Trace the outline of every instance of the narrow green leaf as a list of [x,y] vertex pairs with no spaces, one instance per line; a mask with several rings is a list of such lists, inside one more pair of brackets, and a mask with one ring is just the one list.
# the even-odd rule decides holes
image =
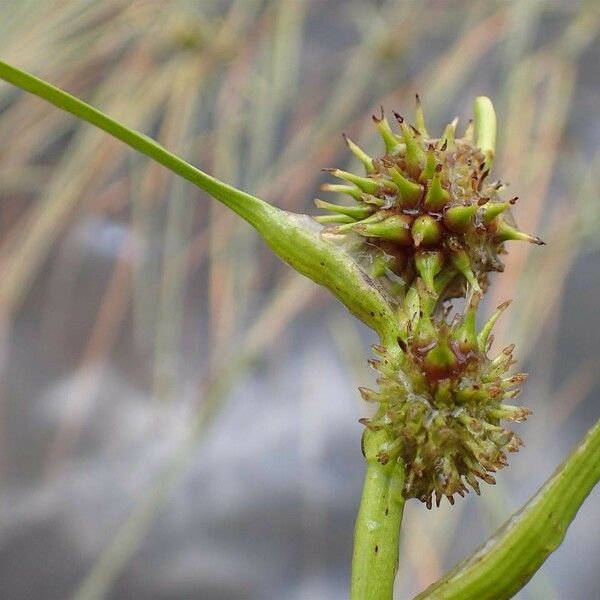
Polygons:
[[307,216],[295,215],[279,209],[252,195],[235,188],[205,173],[169,151],[153,139],[127,127],[88,104],[60,89],[26,72],[0,61],[0,78],[51,103],[61,109],[101,129],[196,185],[238,214],[254,227],[273,251],[293,268],[329,290],[348,307],[351,312],[385,339],[394,339],[396,321],[390,304],[369,278],[343,249],[323,239],[320,226]]

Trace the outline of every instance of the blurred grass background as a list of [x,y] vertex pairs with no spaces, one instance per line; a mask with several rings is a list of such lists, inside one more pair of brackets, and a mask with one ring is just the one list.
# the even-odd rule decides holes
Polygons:
[[[0,596],[12,599],[173,598],[346,598],[349,575],[352,531],[363,475],[358,418],[366,413],[354,388],[373,380],[365,361],[373,336],[325,293],[272,258],[251,228],[196,189],[113,140],[39,100],[1,84],[0,97]],[[439,131],[457,113],[466,124],[476,94],[494,98],[500,123],[496,176],[511,183],[519,225],[549,242],[544,249],[514,243],[487,300],[488,311],[508,297],[515,301],[500,323],[495,347],[515,341],[521,363],[532,376],[521,399],[535,414],[521,429],[526,446],[483,495],[429,512],[417,502],[407,505],[396,596],[409,599],[475,547],[536,490],[597,416],[599,384],[598,332],[600,203],[597,192],[600,11],[596,2],[485,1],[163,0],[0,1],[0,57],[76,94],[216,176],[292,211],[311,212],[324,166],[344,166],[349,157],[340,133],[344,131],[376,154],[380,149],[369,117],[380,105],[412,116],[415,92],[422,96],[430,131]],[[600,585],[598,492],[585,503],[565,542],[518,597],[525,599],[591,598]]]

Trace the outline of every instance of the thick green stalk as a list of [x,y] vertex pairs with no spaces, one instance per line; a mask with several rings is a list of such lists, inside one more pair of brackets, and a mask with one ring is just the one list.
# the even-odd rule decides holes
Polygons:
[[532,499],[518,512],[514,515],[475,553],[418,596],[415,600],[501,600],[510,598],[527,583],[547,558],[561,543],[568,527],[583,502],[600,478],[600,420],[588,433],[583,441]]
[[398,566],[399,539],[404,506],[403,490],[404,484],[404,466],[398,459],[383,466],[377,459],[378,448],[387,441],[385,432],[365,430],[363,441],[363,450],[367,463],[367,471],[359,510],[355,527],[354,546],[352,565],[351,600],[392,600],[394,581]]
[[231,209],[251,224],[275,253],[299,272],[329,289],[351,312],[385,339],[394,339],[397,334],[397,325],[392,308],[382,293],[343,249],[324,240],[320,234],[320,226],[308,217],[289,213],[272,206],[258,198],[235,188],[207,174],[170,152],[154,140],[129,128],[62,90],[32,75],[0,61],[0,78],[24,90],[34,94],[62,109],[96,126],[194,184]]

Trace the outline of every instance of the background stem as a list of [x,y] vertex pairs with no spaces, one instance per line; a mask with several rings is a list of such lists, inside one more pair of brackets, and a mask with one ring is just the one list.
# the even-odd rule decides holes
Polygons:
[[386,440],[386,434],[381,431],[373,432],[366,429],[363,439],[363,451],[367,460],[367,469],[362,497],[355,527],[354,549],[352,565],[351,600],[392,600],[394,581],[398,566],[399,539],[404,506],[403,490],[404,482],[404,465],[399,461],[393,461],[383,466],[377,459],[377,451]]

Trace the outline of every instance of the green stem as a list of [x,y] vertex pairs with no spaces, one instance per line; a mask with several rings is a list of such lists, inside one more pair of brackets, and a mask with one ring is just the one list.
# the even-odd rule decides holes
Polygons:
[[51,103],[61,109],[99,128],[194,184],[231,209],[252,225],[275,253],[297,271],[330,290],[357,317],[384,338],[395,339],[398,327],[393,308],[381,292],[343,248],[325,241],[320,234],[320,226],[307,216],[292,214],[277,208],[252,195],[231,186],[207,174],[170,152],[153,139],[131,129],[64,91],[40,79],[13,66],[0,61],[0,78]]
[[35,76],[6,63],[0,61],[0,78],[24,90],[40,97],[61,109],[101,129],[196,185],[233,210],[253,225],[269,210],[275,211],[274,207],[255,197],[226,184],[203,172],[167,150],[153,139],[129,128],[75,97]]
[[418,596],[415,600],[473,600],[488,599],[501,600],[510,598],[527,583],[547,558],[561,543],[568,527],[583,502],[600,478],[600,420],[588,433],[579,446],[529,502],[506,522],[479,550]]
[[352,564],[351,600],[392,600],[394,581],[398,566],[399,541],[404,505],[403,491],[404,483],[404,465],[398,461],[392,461],[384,466],[377,461],[377,451],[387,441],[385,432],[366,430],[363,437],[363,450],[367,463],[367,469],[361,502],[355,527],[354,548]]

